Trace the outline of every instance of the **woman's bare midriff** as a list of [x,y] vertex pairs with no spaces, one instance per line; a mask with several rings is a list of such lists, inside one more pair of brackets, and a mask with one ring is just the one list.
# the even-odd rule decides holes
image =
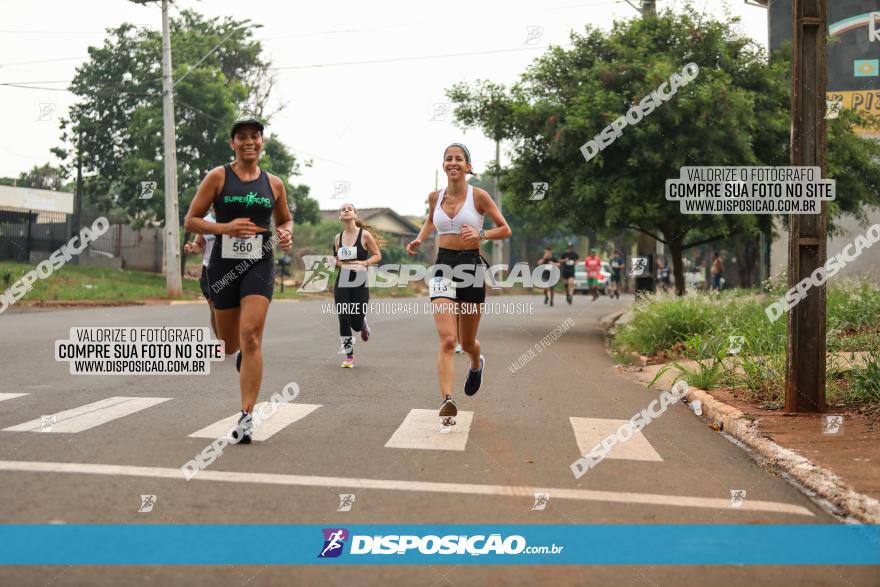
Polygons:
[[440,235],[438,243],[439,247],[442,248],[456,250],[471,250],[480,248],[480,240],[465,240],[459,235],[450,235]]

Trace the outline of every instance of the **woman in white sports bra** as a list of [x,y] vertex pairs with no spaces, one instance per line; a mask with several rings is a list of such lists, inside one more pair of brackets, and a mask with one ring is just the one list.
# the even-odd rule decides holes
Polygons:
[[[484,268],[486,264],[480,253],[479,245],[482,240],[499,240],[511,237],[511,229],[488,193],[467,183],[467,174],[473,174],[470,153],[463,144],[454,143],[445,149],[443,167],[448,179],[447,188],[429,193],[429,212],[417,238],[408,244],[407,253],[414,256],[424,240],[437,229],[439,249],[435,265],[448,267],[451,271],[438,271],[431,283],[431,298],[434,305],[434,317],[440,344],[437,361],[438,375],[442,402],[439,414],[444,426],[454,425],[457,408],[452,398],[454,375],[453,364],[457,329],[463,350],[470,357],[470,368],[464,387],[465,394],[469,396],[480,390],[485,363],[480,344],[476,338],[485,297]],[[483,229],[483,216],[487,214],[496,226],[488,230]],[[471,285],[462,287],[461,271],[474,278]]]

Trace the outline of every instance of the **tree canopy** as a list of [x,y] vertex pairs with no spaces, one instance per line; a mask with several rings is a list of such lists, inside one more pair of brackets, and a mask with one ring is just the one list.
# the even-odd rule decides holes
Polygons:
[[[678,177],[681,166],[712,165],[789,165],[791,61],[783,54],[771,59],[753,42],[736,34],[736,18],[724,22],[686,11],[617,22],[608,33],[588,26],[583,34],[572,32],[570,48],[554,47],[533,62],[509,90],[487,80],[453,86],[446,93],[456,106],[456,122],[466,127],[480,127],[487,137],[504,139],[512,143],[511,164],[502,171],[501,187],[510,194],[513,209],[536,225],[552,222],[575,231],[632,228],[669,244],[677,281],[683,287],[682,250],[735,235],[744,237],[771,230],[771,217],[747,215],[682,215],[676,203],[665,201],[665,180]],[[828,176],[838,180],[837,199],[830,212],[860,214],[866,206],[879,204],[880,145],[852,134],[852,127],[860,116],[847,111],[838,119],[829,121]],[[699,66],[699,75],[635,124],[627,126],[612,144],[587,161],[580,147],[692,61]],[[547,197],[539,201],[529,200],[533,182],[548,181]]]
[[[160,33],[141,30],[126,23],[110,30],[102,47],[89,47],[90,59],[79,67],[69,89],[80,98],[62,122],[62,147],[54,150],[69,169],[75,169],[78,149],[83,169],[83,187],[87,201],[103,209],[123,211],[135,226],[158,221],[164,217],[163,125]],[[182,10],[171,22],[171,35],[175,109],[178,182],[180,211],[183,216],[203,176],[213,167],[231,159],[228,134],[231,123],[244,111],[268,120],[268,98],[275,83],[259,42],[252,39],[252,25],[246,20],[206,18],[192,10]],[[265,165],[286,181],[299,173],[297,161],[281,142],[267,136]],[[300,213],[314,220],[307,186],[288,186],[288,192]],[[142,181],[156,181],[154,198],[140,199]]]

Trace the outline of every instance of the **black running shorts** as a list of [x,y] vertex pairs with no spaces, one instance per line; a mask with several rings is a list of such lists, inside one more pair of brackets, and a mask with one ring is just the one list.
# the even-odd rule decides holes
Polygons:
[[212,262],[208,273],[209,293],[215,309],[222,310],[240,307],[240,300],[249,295],[261,295],[271,300],[274,292],[274,257],[270,254],[257,261],[243,260]]
[[448,269],[445,275],[442,268],[436,269],[430,288],[431,299],[450,299],[460,302],[481,304],[485,302],[486,293],[485,276],[485,268],[487,264],[480,254],[479,249],[459,250],[440,248],[435,263],[440,266],[447,266],[453,270],[459,267],[458,272],[464,271],[469,277],[474,279],[473,284],[467,287],[456,284],[465,282],[463,278],[450,274]]

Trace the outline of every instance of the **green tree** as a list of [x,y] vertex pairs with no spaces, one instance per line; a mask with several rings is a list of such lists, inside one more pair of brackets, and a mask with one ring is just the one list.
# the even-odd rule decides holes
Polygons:
[[[585,34],[571,33],[572,48],[553,47],[535,61],[510,89],[500,94],[497,84],[485,81],[454,86],[446,93],[456,105],[456,120],[464,126],[478,126],[494,139],[501,128],[505,139],[513,142],[512,163],[502,174],[502,188],[512,196],[511,207],[534,222],[546,221],[568,226],[572,232],[634,229],[666,243],[671,253],[677,291],[684,292],[682,253],[688,248],[738,235],[744,237],[771,230],[771,217],[746,215],[682,215],[675,204],[664,199],[665,180],[679,176],[680,167],[687,165],[788,165],[790,62],[782,56],[768,63],[766,52],[749,40],[736,38],[733,30],[736,20],[721,22],[686,9],[681,15],[667,11],[656,17],[617,22],[609,33],[587,27]],[[860,214],[864,207],[878,203],[880,171],[874,162],[880,155],[880,145],[854,136],[850,127],[858,117],[850,112],[829,124],[829,177],[838,178],[838,198],[830,212]],[[698,77],[634,126],[627,126],[614,143],[587,162],[579,147],[691,61],[701,68]],[[529,201],[534,181],[550,182],[545,200]]]
[[[161,35],[157,32],[146,32],[126,23],[109,30],[102,47],[89,47],[90,59],[79,67],[69,89],[80,98],[62,122],[63,146],[53,151],[70,167],[76,164],[77,144],[83,167],[85,198],[102,210],[120,210],[137,226],[164,218],[163,120],[161,84]],[[258,41],[252,39],[252,28],[247,20],[208,18],[190,10],[183,10],[171,22],[172,61],[174,68],[178,183],[181,217],[186,211],[202,178],[212,167],[230,160],[229,129],[232,121],[243,111],[268,119],[267,100],[275,81]],[[157,186],[152,199],[140,199],[142,181],[155,181]],[[288,153],[292,161],[279,166],[296,171],[295,159]],[[301,199],[308,195],[298,186],[290,190]]]
[[66,170],[61,167],[57,167],[45,162],[45,164],[39,166],[35,166],[28,171],[23,172],[16,178],[4,177],[0,178],[0,185],[23,187],[60,191],[63,190],[68,191],[74,188],[68,181]]
[[[277,176],[284,182],[288,198],[288,202],[295,224],[315,224],[321,221],[320,209],[317,200],[309,198],[310,187],[303,184],[291,185],[290,179],[301,174],[300,164],[286,146],[280,140],[273,136],[269,136],[264,141],[263,154],[260,161],[261,168]],[[312,163],[308,161],[304,164],[309,167]]]

